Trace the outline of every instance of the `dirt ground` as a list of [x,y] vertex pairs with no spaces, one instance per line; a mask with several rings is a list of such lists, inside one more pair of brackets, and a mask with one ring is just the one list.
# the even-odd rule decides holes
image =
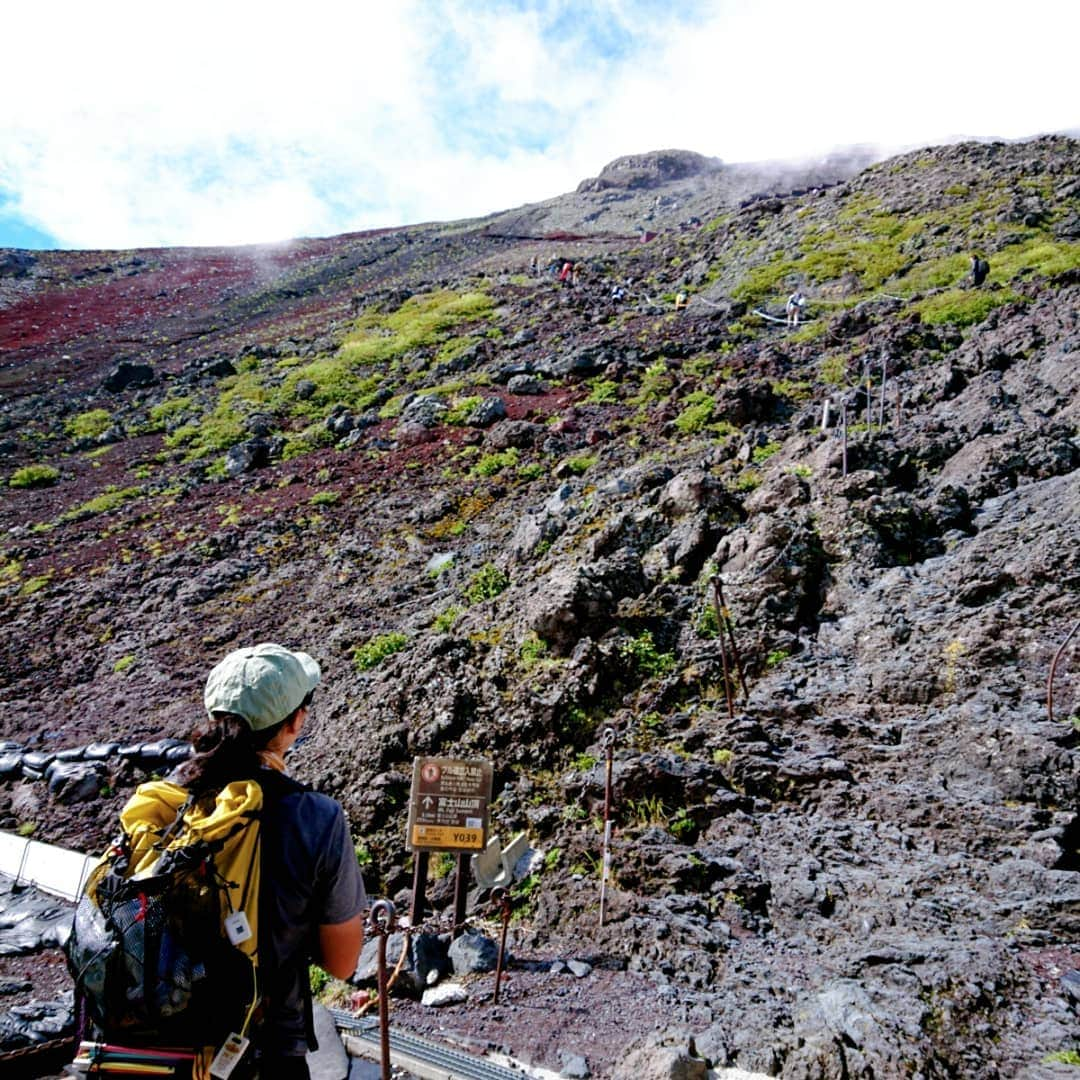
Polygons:
[[[583,978],[551,970],[549,958],[530,956],[516,958],[501,978],[499,1004],[493,1004],[494,974],[477,975],[461,980],[470,994],[463,1004],[433,1008],[405,998],[392,998],[390,1018],[393,1027],[481,1056],[492,1053],[505,1055],[527,1065],[560,1073],[571,1055],[585,1056],[593,1076],[608,1076],[632,1040],[669,1025],[671,1018],[651,981],[631,973],[597,968]],[[72,989],[64,956],[59,950],[46,950],[29,956],[0,957],[0,983],[29,982],[27,990],[0,998],[0,1008],[6,1010],[33,999],[53,1000]],[[20,1073],[43,1080],[59,1080],[67,1074],[50,1070]]]
[[494,975],[471,976],[465,983],[471,997],[464,1004],[433,1008],[408,1000],[394,1000],[390,1015],[392,1026],[475,1053],[495,1052],[509,1056],[524,1064],[560,1073],[571,1055],[585,1056],[593,1076],[609,1076],[631,1041],[670,1025],[672,1019],[653,983],[638,974],[597,969],[581,979],[566,971],[555,974],[541,957],[518,958],[501,979],[499,1004],[493,1004]]

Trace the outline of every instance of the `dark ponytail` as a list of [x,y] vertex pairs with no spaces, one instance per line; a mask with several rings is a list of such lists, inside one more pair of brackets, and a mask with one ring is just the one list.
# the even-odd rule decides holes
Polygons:
[[218,791],[232,781],[257,777],[260,766],[258,752],[267,746],[288,719],[274,726],[254,732],[243,718],[229,713],[216,713],[195,725],[190,737],[195,753],[174,772],[173,779],[197,796]]

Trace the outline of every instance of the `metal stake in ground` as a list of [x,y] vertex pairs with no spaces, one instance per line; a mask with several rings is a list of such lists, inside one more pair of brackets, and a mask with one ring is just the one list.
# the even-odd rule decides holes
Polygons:
[[[395,907],[389,900],[378,900],[371,907],[371,921],[374,933],[378,936],[377,967],[381,1056],[381,1080],[391,1080],[391,1065],[389,1039],[387,970],[387,939],[393,929],[395,916]],[[407,943],[403,943],[403,948],[407,947]]]
[[731,616],[723,595],[721,579],[718,575],[713,578],[714,590],[719,602],[722,621],[721,631],[726,630],[734,659],[744,697],[744,701],[748,701],[749,697],[741,656],[736,643]]
[[713,582],[713,604],[717,626],[717,636],[719,641],[722,661],[724,687],[729,719],[734,719],[734,690],[725,637],[725,632],[723,614],[719,591],[714,577]]
[[1080,627],[1080,619],[1074,625],[1056,652],[1049,671],[1047,687],[1047,697],[1048,719],[1053,722],[1053,684],[1058,663],[1067,646]]
[[616,735],[615,728],[607,727],[604,732],[602,740],[605,751],[605,789],[604,812],[604,828],[602,858],[602,872],[599,914],[599,925],[603,927],[605,918],[606,892],[611,863],[611,813],[612,791],[613,756]]
[[511,898],[508,890],[498,886],[491,892],[491,902],[500,908],[502,921],[500,940],[497,957],[493,998],[493,1004],[498,1005],[501,979],[504,964],[505,948],[508,926],[511,914]]
[[842,404],[841,411],[841,427],[842,449],[842,476],[846,478],[847,474],[847,437],[848,433],[847,414],[847,400],[845,398]]
[[887,380],[888,362],[887,358],[883,355],[882,360],[882,378],[879,409],[879,427],[884,430]]

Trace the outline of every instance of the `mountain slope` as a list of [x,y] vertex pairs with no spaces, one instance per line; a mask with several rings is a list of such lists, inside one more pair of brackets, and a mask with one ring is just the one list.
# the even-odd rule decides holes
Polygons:
[[[1063,137],[916,151],[857,173],[755,179],[670,151],[605,173],[631,179],[482,220],[300,242],[285,249],[9,255],[0,282],[5,633],[0,648],[5,734],[26,748],[182,734],[196,714],[205,670],[233,644],[274,638],[311,650],[325,667],[315,727],[295,756],[295,771],[341,799],[368,854],[371,890],[398,895],[411,881],[402,818],[414,754],[481,755],[495,762],[499,834],[523,830],[550,856],[522,902],[518,949],[587,943],[595,959],[645,973],[709,1059],[786,1076],[1059,1075],[1043,1058],[1080,1040],[1070,989],[1078,927],[1076,653],[1064,654],[1052,724],[1045,703],[1050,659],[1077,617],[1080,459],[1075,368],[1080,339],[1080,145]],[[128,761],[109,774],[109,794],[70,805],[51,800],[40,782],[0,788],[0,824],[71,843],[101,842],[139,771]],[[614,879],[607,926],[596,928],[602,731],[616,729]],[[747,686],[729,712],[710,579],[721,574]],[[846,441],[820,425],[824,398],[850,409]],[[805,325],[783,326],[783,300],[796,287],[809,298]],[[973,250],[988,257],[991,277],[977,290],[964,280]],[[581,263],[578,287],[562,287],[545,267]],[[634,223],[659,233],[639,244]]]

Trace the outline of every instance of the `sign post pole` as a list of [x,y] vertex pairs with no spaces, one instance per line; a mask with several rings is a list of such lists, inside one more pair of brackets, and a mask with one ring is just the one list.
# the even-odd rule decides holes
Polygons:
[[429,868],[429,852],[425,850],[416,850],[414,854],[414,871],[412,901],[410,917],[412,926],[417,926],[423,921],[423,911],[426,900],[426,887]]
[[458,852],[455,887],[454,923],[451,937],[455,939],[462,934],[466,914],[470,867],[470,855],[465,852]]

